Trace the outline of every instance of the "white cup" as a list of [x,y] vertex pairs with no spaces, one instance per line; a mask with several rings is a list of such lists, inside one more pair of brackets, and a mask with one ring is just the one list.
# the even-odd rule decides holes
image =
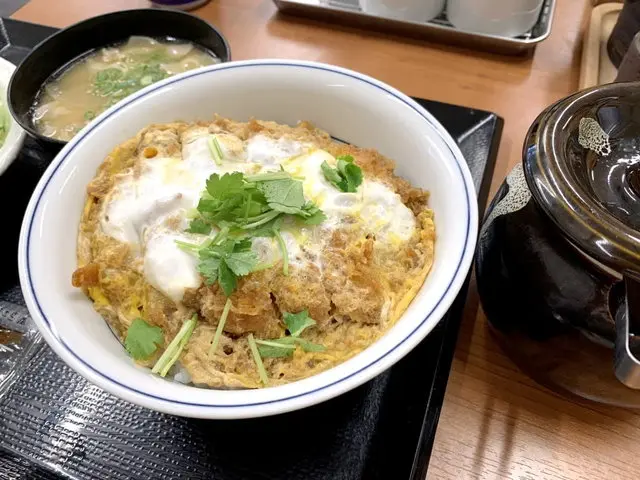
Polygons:
[[447,0],[447,13],[449,21],[458,29],[480,33],[511,37],[515,37],[523,34],[532,28],[538,20],[544,0]]
[[360,0],[360,5],[363,11],[368,14],[396,19],[418,22],[426,22],[432,19],[438,15],[443,11],[445,0]]

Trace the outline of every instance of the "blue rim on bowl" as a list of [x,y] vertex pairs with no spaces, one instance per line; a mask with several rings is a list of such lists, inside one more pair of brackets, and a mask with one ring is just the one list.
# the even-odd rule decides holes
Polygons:
[[[149,86],[124,100],[102,114],[65,146],[44,174],[36,189],[27,209],[20,236],[19,260],[21,284],[27,305],[49,345],[66,361],[91,381],[119,396],[126,395],[135,398],[140,404],[174,414],[212,418],[238,418],[258,416],[251,408],[259,406],[265,407],[263,414],[281,413],[311,405],[341,394],[373,378],[380,370],[373,370],[373,366],[380,364],[386,369],[405,355],[434,328],[453,302],[469,271],[476,241],[478,216],[473,182],[465,161],[458,147],[438,121],[418,104],[402,93],[372,78],[346,69],[313,62],[270,60],[232,62],[185,73]],[[423,121],[436,131],[444,142],[456,164],[459,179],[464,187],[465,195],[464,204],[465,218],[459,220],[466,223],[464,244],[460,252],[452,260],[456,266],[448,284],[433,307],[415,327],[400,341],[369,363],[345,376],[323,384],[316,388],[297,394],[260,402],[250,402],[234,404],[202,403],[174,400],[146,392],[111,377],[73,351],[53,327],[41,305],[37,292],[33,284],[33,267],[30,261],[31,244],[35,218],[51,181],[77,146],[106,120],[124,108],[165,87],[178,84],[192,77],[203,75],[213,75],[230,69],[257,68],[261,66],[323,70],[348,77],[373,87],[403,103],[421,116]],[[292,400],[306,397],[302,405]],[[202,413],[201,408],[212,410],[208,414]],[[233,413],[223,413],[222,410],[233,410]],[[269,390],[276,390],[283,387],[275,387]]]

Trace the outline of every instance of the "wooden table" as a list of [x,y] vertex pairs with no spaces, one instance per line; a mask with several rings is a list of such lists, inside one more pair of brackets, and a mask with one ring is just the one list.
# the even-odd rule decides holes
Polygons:
[[[589,0],[559,0],[551,38],[541,44],[532,58],[512,58],[399,38],[278,15],[271,0],[213,0],[195,12],[218,26],[231,44],[234,59],[273,57],[322,61],[357,70],[378,78],[411,95],[493,111],[505,118],[505,128],[493,185],[493,192],[511,167],[519,161],[522,142],[528,128],[538,113],[551,103],[577,89],[582,34],[591,8]],[[429,468],[430,479],[627,479],[639,479],[640,439],[640,415],[634,412],[565,400],[541,387],[525,376],[503,355],[487,332],[486,319],[479,307],[477,292],[471,290]],[[13,18],[60,27],[97,14],[120,9],[149,6],[147,0],[33,0],[15,14]]]

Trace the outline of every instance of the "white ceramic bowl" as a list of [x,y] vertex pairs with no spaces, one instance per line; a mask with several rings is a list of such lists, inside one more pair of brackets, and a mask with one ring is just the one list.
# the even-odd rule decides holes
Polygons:
[[11,76],[16,67],[11,63],[0,57],[0,97],[10,119],[10,128],[4,142],[0,148],[0,175],[6,170],[16,157],[23,143],[25,136],[25,132],[11,116],[8,109],[7,88],[9,84]]
[[[478,220],[475,193],[470,173],[456,143],[434,117],[404,94],[370,77],[338,67],[302,61],[258,60],[228,63],[188,72],[145,88],[100,115],[69,142],[46,170],[29,203],[20,235],[19,264],[21,285],[29,310],[46,341],[65,362],[90,381],[117,396],[152,409],[177,415],[208,418],[243,418],[281,413],[319,403],[356,387],[393,365],[421,341],[439,322],[455,298],[469,270],[475,246]],[[253,117],[291,124],[307,119],[336,137],[359,146],[375,148],[397,162],[397,172],[416,185],[431,191],[430,203],[435,213],[437,236],[434,266],[424,285],[401,319],[383,338],[347,362],[315,376],[283,386],[258,390],[226,391],[202,389],[166,381],[135,365],[81,292],[71,286],[71,275],[76,265],[76,232],[85,197],[85,187],[109,151],[150,123],[211,118],[215,112],[241,121]]]

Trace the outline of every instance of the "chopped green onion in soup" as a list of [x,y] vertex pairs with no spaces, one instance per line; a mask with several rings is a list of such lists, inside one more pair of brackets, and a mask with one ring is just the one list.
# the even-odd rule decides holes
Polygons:
[[47,79],[33,106],[33,120],[37,130],[44,136],[66,141],[70,139],[88,123],[105,110],[137,91],[170,76],[196,68],[220,62],[215,56],[190,42],[161,40],[142,36],[131,36],[126,43],[100,49],[74,63],[58,77]]

